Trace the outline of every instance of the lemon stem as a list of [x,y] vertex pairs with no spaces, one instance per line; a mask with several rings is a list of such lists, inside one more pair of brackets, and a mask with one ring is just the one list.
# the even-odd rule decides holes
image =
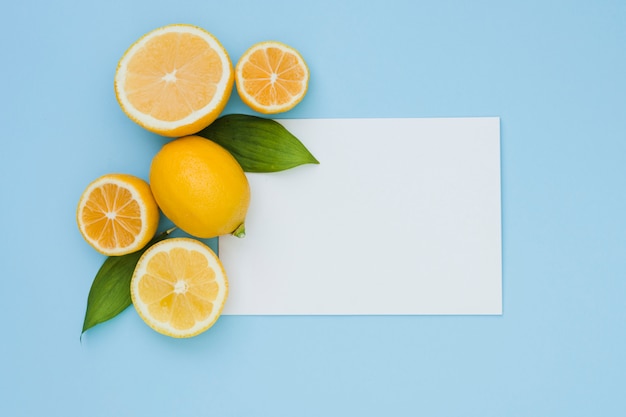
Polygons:
[[234,236],[238,238],[242,238],[245,237],[246,232],[245,231],[245,224],[243,223],[239,225],[232,234]]

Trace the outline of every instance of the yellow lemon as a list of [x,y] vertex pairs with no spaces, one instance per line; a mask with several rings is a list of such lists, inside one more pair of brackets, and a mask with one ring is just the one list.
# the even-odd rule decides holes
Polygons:
[[309,70],[307,65],[299,52],[293,48],[280,42],[272,41],[266,41],[255,44],[244,53],[237,63],[235,71],[236,88],[243,102],[255,110],[262,113],[269,114],[284,112],[292,108],[301,101],[307,92],[309,79]]
[[107,174],[90,183],[82,194],[78,204],[77,213],[77,224],[82,235],[89,244],[101,253],[111,256],[122,255],[142,249],[155,234],[159,223],[159,210],[151,192],[149,185],[142,179],[128,174]]
[[178,338],[191,337],[203,332],[212,326],[220,316],[228,293],[228,281],[222,264],[214,252],[206,245],[194,239],[186,238],[172,238],[161,241],[147,249],[138,262],[131,280],[131,298],[134,306],[141,318],[152,328],[159,333]]
[[188,136],[170,141],[156,154],[151,163],[149,180],[155,200],[165,215],[177,226],[191,235],[201,238],[210,238],[242,231],[250,200],[250,187],[245,173],[235,158],[225,149],[214,142],[198,136]]
[[214,36],[202,28],[186,24],[173,24],[156,29],[146,34],[138,40],[124,53],[117,66],[114,82],[116,97],[122,109],[129,118],[150,131],[166,136],[175,137],[189,135],[200,131],[217,118],[224,108],[231,94],[234,81],[234,73],[232,64],[226,50]]

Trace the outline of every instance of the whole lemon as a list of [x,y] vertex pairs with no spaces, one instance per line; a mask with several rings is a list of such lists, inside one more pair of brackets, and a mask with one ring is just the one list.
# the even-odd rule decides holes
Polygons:
[[151,164],[149,179],[154,198],[164,214],[178,227],[192,236],[203,238],[210,238],[242,231],[250,200],[250,189],[246,175],[236,159],[225,149],[214,142],[199,136],[188,136],[168,142],[154,157]]

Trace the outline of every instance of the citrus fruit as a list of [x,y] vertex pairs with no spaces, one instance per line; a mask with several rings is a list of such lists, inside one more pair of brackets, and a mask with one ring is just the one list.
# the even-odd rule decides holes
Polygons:
[[181,338],[194,336],[210,328],[220,316],[228,293],[228,282],[223,266],[214,252],[205,244],[194,239],[181,237],[168,239],[159,242],[147,249],[138,262],[131,280],[131,299],[140,317],[155,331],[169,336]]
[[154,199],[149,186],[143,179],[127,174],[107,174],[95,180],[87,186],[80,198],[77,210],[77,223],[80,231],[85,240],[100,253],[110,256],[124,255],[142,249],[155,234],[159,223],[159,209]]
[[213,35],[201,28],[186,24],[173,24],[156,29],[146,34],[138,40],[124,53],[117,66],[114,83],[117,100],[128,117],[148,130],[165,136],[176,137],[192,134],[201,130],[217,118],[224,108],[231,94],[234,78],[232,63],[225,49]]
[[280,113],[291,109],[302,100],[308,90],[309,69],[299,52],[290,46],[274,41],[266,41],[255,44],[244,53],[237,63],[235,71],[236,88],[243,102],[256,111],[267,114]]
[[250,189],[246,175],[236,159],[225,149],[214,142],[199,136],[188,136],[166,143],[152,160],[149,177],[152,190],[157,203],[165,215],[177,226],[192,236],[203,238],[210,238],[242,230],[250,199]]

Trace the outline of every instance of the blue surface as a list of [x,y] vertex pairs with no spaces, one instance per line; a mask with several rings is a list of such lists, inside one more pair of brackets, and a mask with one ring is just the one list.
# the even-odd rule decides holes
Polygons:
[[[626,331],[626,2],[621,0],[577,1],[345,1],[133,1],[87,2],[63,0],[56,2],[12,2],[2,8],[0,34],[2,95],[0,187],[3,246],[0,315],[0,415],[7,416],[416,416],[626,416]],[[300,49],[313,73],[306,100],[284,117],[421,117],[498,116],[502,118],[502,170],[504,315],[492,317],[222,317],[210,331],[190,340],[173,340],[149,330],[131,307],[112,321],[94,328],[79,341],[89,286],[103,259],[78,236],[74,216],[79,195],[91,179],[114,170],[146,177],[151,157],[165,141],[140,129],[125,117],[115,101],[112,85],[116,62],[133,40],[153,28],[176,21],[197,24],[216,34],[236,61],[247,47],[260,40],[277,39]],[[235,94],[226,112],[250,112]]]

